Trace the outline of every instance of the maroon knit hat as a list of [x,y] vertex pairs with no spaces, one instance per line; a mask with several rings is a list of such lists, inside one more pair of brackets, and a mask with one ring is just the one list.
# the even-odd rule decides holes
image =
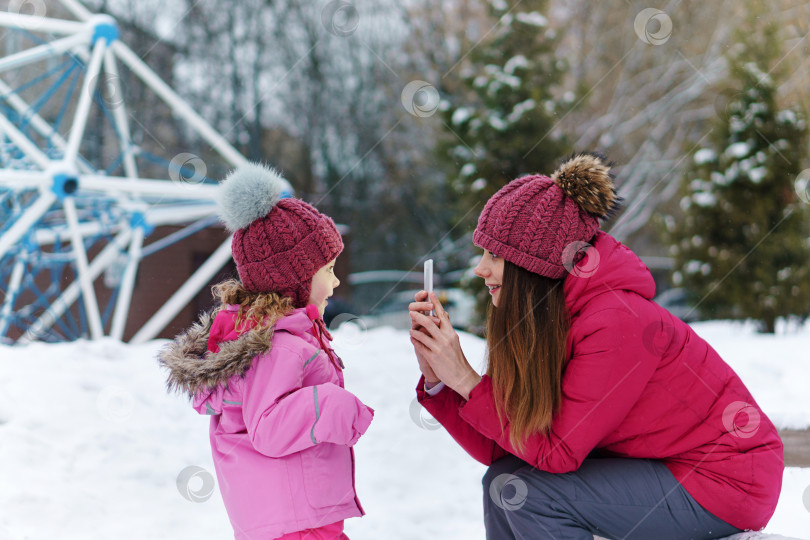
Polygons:
[[228,229],[233,232],[232,253],[240,279],[247,290],[254,292],[275,292],[292,298],[296,307],[305,307],[310,296],[312,278],[318,270],[340,254],[345,246],[333,220],[302,200],[293,198],[291,185],[272,168],[252,163],[240,167],[229,174],[220,186],[219,201],[221,217]]
[[556,279],[562,278],[576,261],[570,259],[580,253],[578,242],[589,242],[599,228],[598,218],[605,218],[615,210],[619,202],[610,173],[610,166],[599,154],[579,154],[568,159],[550,177],[542,175],[529,175],[513,180],[490,198],[480,216],[473,237],[474,244],[489,251],[522,268],[541,275]]

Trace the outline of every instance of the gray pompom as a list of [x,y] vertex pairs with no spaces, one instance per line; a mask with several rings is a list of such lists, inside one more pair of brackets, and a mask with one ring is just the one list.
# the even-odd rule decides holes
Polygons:
[[221,182],[217,199],[221,218],[229,231],[233,232],[246,227],[254,221],[267,215],[280,199],[292,196],[293,190],[290,184],[273,168],[256,163],[249,163],[234,170]]

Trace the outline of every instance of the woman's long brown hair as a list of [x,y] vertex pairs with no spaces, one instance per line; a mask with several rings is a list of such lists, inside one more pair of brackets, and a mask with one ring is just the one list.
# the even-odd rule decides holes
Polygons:
[[247,320],[256,327],[264,329],[274,325],[277,321],[290,313],[294,310],[294,304],[292,298],[280,295],[274,292],[257,293],[249,291],[237,279],[229,279],[212,286],[212,292],[215,298],[219,300],[220,304],[217,311],[231,304],[240,305],[235,325],[237,328],[242,321]]
[[498,307],[489,306],[487,322],[488,361],[487,374],[492,380],[495,393],[496,411],[503,426],[507,420],[510,425],[510,443],[521,451],[527,438],[536,433],[548,434],[553,416],[558,410],[561,403],[561,381],[567,359],[566,343],[569,325],[565,303],[562,279],[552,279],[527,271],[505,260]]

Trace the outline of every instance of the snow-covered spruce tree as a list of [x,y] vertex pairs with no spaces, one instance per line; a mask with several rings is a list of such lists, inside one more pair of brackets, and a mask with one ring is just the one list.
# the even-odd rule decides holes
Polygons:
[[810,223],[807,206],[797,195],[793,185],[806,159],[806,125],[802,114],[789,108],[779,108],[775,100],[779,77],[778,62],[782,55],[777,26],[773,24],[759,30],[753,25],[739,33],[739,42],[730,55],[731,97],[708,139],[712,142],[694,153],[692,166],[685,177],[681,205],[685,218],[676,225],[670,220],[676,266],[672,282],[686,288],[704,315],[713,318],[752,319],[758,321],[760,331],[774,333],[776,317],[794,315],[804,318],[810,313]]
[[[556,124],[574,100],[573,92],[562,93],[558,85],[567,68],[565,61],[555,56],[555,34],[544,17],[548,3],[544,0],[487,0],[491,23],[481,29],[482,39],[460,63],[460,78],[444,77],[440,109],[446,131],[444,141],[438,148],[440,159],[446,166],[451,197],[455,200],[453,222],[455,230],[468,238],[486,201],[502,186],[519,176],[530,173],[550,174],[571,149],[556,128]],[[467,330],[483,333],[481,323],[489,295],[477,278],[462,286],[476,293],[478,318]],[[477,256],[481,251],[469,251]]]
[[[537,172],[549,174],[569,150],[564,138],[555,129],[556,123],[573,100],[573,93],[562,94],[565,99],[554,94],[566,69],[565,61],[555,56],[555,32],[549,28],[545,15],[547,4],[546,0],[490,0],[489,5],[493,26],[461,64],[461,83],[455,88],[442,88],[445,99],[440,106],[447,131],[446,142],[440,149],[449,164],[451,184],[458,197],[458,218],[467,215],[462,226],[473,224],[488,198],[509,181],[523,174]],[[467,212],[475,205],[480,211]]]

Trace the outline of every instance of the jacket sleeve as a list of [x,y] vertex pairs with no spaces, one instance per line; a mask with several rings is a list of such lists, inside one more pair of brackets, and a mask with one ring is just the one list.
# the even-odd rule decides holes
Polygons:
[[602,439],[615,430],[635,404],[658,365],[659,357],[645,348],[643,336],[645,325],[637,316],[623,309],[609,308],[589,316],[588,326],[592,331],[575,344],[563,377],[561,407],[555,416],[548,435],[537,434],[527,437],[523,451],[516,450],[509,442],[510,427],[509,422],[502,430],[496,413],[491,379],[486,376],[470,393],[469,400],[459,408],[459,416],[482,435],[490,438],[506,450],[541,470],[556,473],[562,473],[577,470],[583,461]]
[[298,351],[281,346],[274,346],[269,353],[257,358],[245,378],[243,394],[243,416],[250,439],[256,450],[270,457],[281,457],[323,443],[353,446],[370,425],[374,412],[350,392],[332,383],[302,387],[304,361]]
[[509,454],[493,440],[483,435],[459,416],[459,410],[465,402],[462,396],[447,386],[434,396],[430,396],[424,389],[424,375],[419,380],[416,390],[419,402],[447,431],[456,442],[472,457],[483,464],[488,466],[493,462]]

